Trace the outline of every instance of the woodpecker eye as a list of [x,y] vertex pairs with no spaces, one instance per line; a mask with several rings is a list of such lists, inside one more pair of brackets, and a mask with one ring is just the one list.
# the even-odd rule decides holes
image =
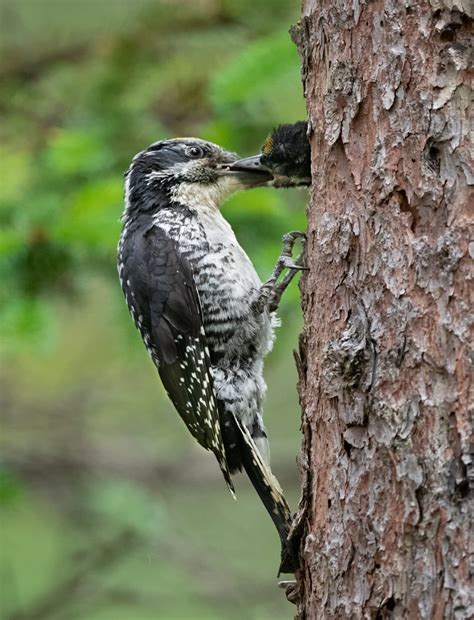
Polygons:
[[191,146],[186,148],[186,155],[190,157],[195,159],[200,158],[202,157],[204,153],[202,148],[198,146]]

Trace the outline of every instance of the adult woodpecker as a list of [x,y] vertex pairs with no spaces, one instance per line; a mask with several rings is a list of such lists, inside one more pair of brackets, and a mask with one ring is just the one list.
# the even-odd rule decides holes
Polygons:
[[118,268],[123,292],[131,314],[171,401],[193,436],[203,447],[213,452],[232,494],[234,490],[231,474],[244,468],[277,528],[282,544],[280,572],[292,572],[295,567],[293,555],[287,544],[291,515],[279,485],[270,470],[268,442],[262,416],[262,404],[266,388],[263,378],[263,359],[272,346],[276,310],[283,291],[301,266],[301,258],[290,258],[296,239],[304,239],[304,234],[296,232],[285,235],[283,252],[269,280],[263,284],[218,207],[234,191],[265,184],[273,178],[266,170],[230,170],[237,156],[212,143],[190,137],[157,142],[135,156],[126,174],[123,225],[118,248]]
[[278,188],[284,187],[307,186],[311,184],[311,154],[310,145],[307,135],[307,121],[300,121],[296,123],[281,125],[273,129],[265,141],[260,154],[237,161],[233,164],[232,169],[237,170],[253,170],[268,171],[275,177],[271,185]]

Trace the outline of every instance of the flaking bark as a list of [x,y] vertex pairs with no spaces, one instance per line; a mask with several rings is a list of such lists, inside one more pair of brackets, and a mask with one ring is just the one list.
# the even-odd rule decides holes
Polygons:
[[469,533],[472,502],[472,424],[469,417],[472,304],[469,295],[472,273],[472,208],[468,191],[472,182],[468,135],[470,36],[469,4],[463,0],[410,2],[392,1],[306,0],[301,20],[292,33],[301,55],[311,134],[313,183],[308,218],[308,274],[303,278],[302,292],[305,326],[298,358],[303,439],[300,463],[304,492],[292,531],[301,551],[299,618],[309,620],[331,618],[469,618],[474,612],[469,571]]

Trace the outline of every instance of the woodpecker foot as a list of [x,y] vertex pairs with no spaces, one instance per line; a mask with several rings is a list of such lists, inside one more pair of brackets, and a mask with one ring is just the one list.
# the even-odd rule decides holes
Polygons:
[[286,581],[281,581],[278,583],[278,587],[285,590],[285,594],[288,601],[296,605],[298,604],[300,600],[298,584],[296,580],[290,580]]
[[[275,268],[267,281],[261,286],[258,297],[254,304],[255,309],[261,313],[266,307],[271,312],[276,311],[278,307],[284,292],[294,277],[299,271],[308,269],[303,265],[303,258],[306,236],[305,232],[293,231],[284,235],[282,240],[283,244],[282,252],[277,261]],[[301,240],[303,246],[303,250],[294,260],[292,255],[294,246],[297,240]],[[286,268],[288,271],[285,276],[279,281],[277,281]]]

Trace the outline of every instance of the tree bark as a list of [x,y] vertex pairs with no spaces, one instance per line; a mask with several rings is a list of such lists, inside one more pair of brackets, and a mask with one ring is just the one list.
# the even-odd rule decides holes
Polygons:
[[293,529],[294,540],[300,539],[299,619],[360,618],[472,618],[474,607],[469,580],[469,504],[472,500],[472,426],[468,418],[470,382],[469,335],[474,304],[468,300],[474,247],[468,193],[471,180],[468,139],[470,18],[468,0],[395,1],[305,0],[301,22],[291,32],[301,54],[311,136],[313,183],[308,218],[308,273],[301,281],[305,326],[298,358],[303,439],[300,463],[304,491]]

